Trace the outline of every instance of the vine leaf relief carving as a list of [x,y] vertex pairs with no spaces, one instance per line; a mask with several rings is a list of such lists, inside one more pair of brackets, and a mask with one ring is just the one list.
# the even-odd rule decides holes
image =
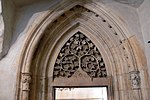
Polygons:
[[59,53],[54,66],[54,70],[53,74],[54,78],[59,77],[65,77],[70,78],[76,71],[80,69],[81,70],[87,73],[87,75],[91,77],[92,78],[105,77],[107,76],[106,67],[105,69],[105,64],[101,55],[97,48],[89,38],[88,38],[83,34],[80,32],[78,32],[72,36],[64,45],[61,49]]
[[131,71],[130,73],[129,71],[131,83],[132,89],[140,89],[141,82],[140,75],[139,76],[140,72],[138,71]]

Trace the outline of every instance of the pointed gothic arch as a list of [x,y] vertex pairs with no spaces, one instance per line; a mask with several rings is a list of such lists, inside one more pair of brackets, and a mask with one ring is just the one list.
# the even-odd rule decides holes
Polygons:
[[[57,57],[62,47],[68,40],[72,36],[77,32],[81,32],[91,40],[98,49],[103,57],[106,66],[107,74],[109,81],[113,81],[112,88],[110,96],[110,100],[118,100],[122,98],[121,95],[122,95],[120,91],[131,91],[133,95],[139,95],[141,99],[141,91],[138,83],[135,87],[130,85],[129,72],[132,76],[137,75],[138,77],[135,81],[139,83],[139,73],[134,73],[138,71],[138,66],[136,60],[135,54],[134,49],[128,38],[130,35],[123,25],[120,20],[107,10],[103,5],[96,1],[91,1],[87,2],[77,1],[72,2],[65,0],[67,1],[60,4],[56,5],[56,9],[51,12],[46,13],[44,17],[40,21],[40,23],[32,27],[34,29],[29,29],[27,38],[22,53],[20,64],[19,76],[18,81],[18,94],[17,98],[21,100],[52,100],[52,89],[51,84],[54,78],[53,73],[55,70],[54,68]],[[130,99],[130,94],[126,96]],[[133,88],[138,90],[132,90]],[[98,83],[101,84],[103,83]]]
[[76,33],[72,36],[70,38],[63,46],[60,51],[58,55],[54,66],[53,77],[54,78],[65,77],[69,78],[71,77],[80,70],[81,72],[84,71],[90,78],[105,77],[107,76],[107,74],[104,61],[103,62],[103,58],[97,47],[93,44],[93,42],[82,33],[78,31],[77,33]]

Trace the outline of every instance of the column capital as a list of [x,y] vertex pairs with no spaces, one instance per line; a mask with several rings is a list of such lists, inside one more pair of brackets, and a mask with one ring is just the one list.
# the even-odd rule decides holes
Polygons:
[[30,84],[32,80],[31,75],[31,73],[22,73],[22,91],[29,91],[30,89],[29,88],[29,84]]
[[129,71],[131,83],[132,87],[132,89],[140,89],[141,80],[140,77],[139,73],[141,72],[138,71],[131,71],[130,73]]

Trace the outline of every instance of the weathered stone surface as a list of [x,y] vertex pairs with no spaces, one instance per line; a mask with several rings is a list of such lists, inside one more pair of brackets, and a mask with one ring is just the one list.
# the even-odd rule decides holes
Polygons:
[[[9,33],[10,32],[14,34],[12,36],[8,35],[9,39],[6,39],[8,43],[12,37],[13,42],[10,50],[6,56],[0,61],[0,89],[2,90],[0,94],[0,100],[13,100],[20,99],[19,96],[22,96],[22,98],[29,98],[33,100],[38,98],[40,100],[44,99],[44,95],[46,95],[46,99],[52,100],[52,96],[53,88],[50,86],[64,86],[68,85],[72,86],[76,85],[81,86],[109,85],[109,93],[114,93],[108,97],[113,98],[116,100],[148,100],[150,91],[149,86],[149,81],[150,71],[147,70],[150,69],[149,62],[149,45],[147,42],[149,39],[149,15],[150,15],[148,11],[150,2],[149,0],[145,0],[141,6],[137,9],[133,7],[116,2],[112,0],[108,2],[106,1],[95,0],[82,4],[82,0],[77,1],[73,1],[67,0],[62,2],[55,0],[50,1],[44,2],[44,1],[20,8],[17,8],[16,23],[14,26],[14,31],[8,29]],[[60,50],[70,37],[74,35],[79,30],[87,36],[99,50],[103,56],[107,73],[107,78],[100,78],[91,80],[86,74],[79,71],[72,76],[73,77],[67,79],[63,78],[56,78],[56,80],[53,80],[53,72],[55,63]],[[134,90],[132,87],[132,80],[130,80],[130,76],[129,71],[139,71],[140,82],[141,80],[140,88]],[[5,16],[5,21],[8,17],[7,24],[12,23],[9,18],[12,16],[9,9],[9,11],[5,11],[11,16]],[[131,0],[126,2],[132,4],[134,0],[131,3]],[[31,74],[23,75],[31,72]],[[38,92],[37,97],[35,94]],[[71,6],[77,4],[77,6]],[[31,97],[28,97],[30,93]],[[60,9],[55,9],[57,7]]]

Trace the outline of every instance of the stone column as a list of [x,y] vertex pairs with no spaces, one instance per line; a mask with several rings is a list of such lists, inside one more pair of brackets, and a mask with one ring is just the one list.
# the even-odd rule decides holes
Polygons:
[[30,89],[29,86],[31,82],[31,73],[22,73],[22,99],[20,100],[29,100],[29,93]]

